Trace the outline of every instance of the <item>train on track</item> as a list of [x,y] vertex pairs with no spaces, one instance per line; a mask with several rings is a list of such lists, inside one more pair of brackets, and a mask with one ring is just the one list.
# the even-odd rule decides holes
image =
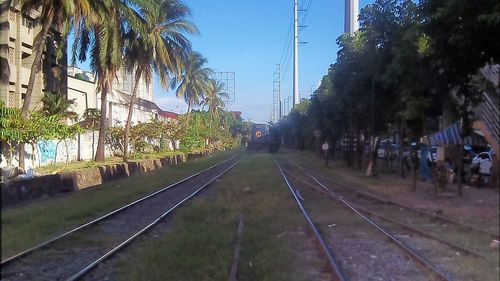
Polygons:
[[257,124],[253,123],[251,131],[252,134],[250,140],[247,145],[247,151],[267,151],[271,153],[274,153],[278,151],[281,144],[281,138],[278,130],[275,128],[267,124]]

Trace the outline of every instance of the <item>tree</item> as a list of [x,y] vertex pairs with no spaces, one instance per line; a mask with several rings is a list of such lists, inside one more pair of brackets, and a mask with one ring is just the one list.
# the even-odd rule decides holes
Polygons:
[[224,100],[229,100],[229,95],[224,90],[224,84],[214,79],[209,79],[209,86],[208,90],[205,95],[203,102],[203,104],[208,106],[208,110],[211,115],[217,118],[226,106]]
[[66,37],[70,18],[72,18],[74,23],[84,20],[91,20],[95,19],[95,9],[101,5],[85,0],[21,0],[22,11],[41,10],[40,16],[35,21],[35,23],[41,25],[41,30],[36,36],[34,40],[33,50],[34,58],[31,68],[28,83],[22,108],[22,115],[25,119],[28,115],[36,74],[41,70],[42,55],[47,43],[47,38],[51,38],[50,33],[50,29],[54,26],[59,30],[63,31],[62,37]]
[[84,125],[83,127],[86,129],[92,130],[92,155],[94,155],[95,134],[95,130],[100,128],[99,127],[99,123],[101,116],[100,110],[95,108],[89,108],[84,111],[84,112],[82,116]]
[[[52,38],[50,30],[54,25],[58,31],[62,31],[62,36],[64,43],[69,30],[70,20],[74,23],[80,23],[90,22],[96,19],[95,15],[102,7],[101,2],[97,1],[81,0],[20,0],[22,11],[40,10],[40,16],[35,21],[35,25],[41,25],[41,31],[34,37],[33,52],[34,58],[30,70],[30,74],[21,112],[23,118],[28,118],[30,103],[36,76],[41,68],[43,51],[45,50],[48,38]],[[23,159],[25,153],[24,146],[21,142],[20,149],[20,158]],[[62,50],[60,47],[57,51],[59,57],[67,50]],[[11,1],[3,1],[8,8]],[[20,166],[24,168],[24,161],[20,161]],[[61,47],[66,45],[60,44]]]
[[[78,33],[75,40],[73,56],[73,62],[76,58],[77,53],[80,61],[86,61],[87,52],[90,48],[91,67],[96,75],[97,79],[97,89],[100,93],[101,99],[100,112],[101,114],[100,119],[98,143],[95,156],[96,161],[101,162],[105,160],[105,140],[108,120],[107,119],[107,95],[112,89],[113,80],[115,79],[117,70],[123,65],[123,48],[125,35],[130,30],[136,30],[136,32],[144,32],[145,28],[145,22],[138,12],[131,7],[128,1],[114,0],[109,2],[105,2],[106,10],[99,14],[99,20],[96,24],[87,25],[81,24],[78,28]],[[141,4],[140,7],[159,7],[154,5],[154,0],[145,1],[135,4]]]
[[17,146],[22,139],[22,129],[24,122],[24,120],[21,115],[21,111],[16,108],[11,108],[5,107],[3,101],[0,101],[0,140],[3,144],[7,144],[7,146],[2,146],[2,150],[8,147],[7,165],[11,165],[13,157],[14,152]]
[[[471,132],[471,126],[472,106],[479,101],[481,92],[471,86],[472,78],[482,66],[488,63],[500,64],[500,41],[495,36],[500,28],[500,2],[496,0],[486,0],[481,2],[461,0],[424,0],[421,5],[424,22],[424,28],[430,39],[430,46],[435,66],[435,75],[442,79],[444,85],[448,87],[448,92],[454,92],[456,97],[456,108],[462,122],[462,137],[468,136]],[[458,181],[458,195],[462,196],[461,176],[462,170],[462,162],[460,162]]]
[[176,89],[176,96],[179,98],[183,98],[188,105],[187,113],[189,114],[193,106],[201,105],[200,104],[205,93],[209,92],[209,82],[212,75],[212,70],[203,66],[208,62],[199,52],[190,52],[185,63],[183,71],[180,77],[176,77],[171,85],[171,89]]
[[184,61],[192,46],[183,33],[196,33],[197,29],[188,21],[184,19],[189,13],[189,9],[178,0],[163,0],[159,9],[154,9],[150,11],[143,10],[144,14],[144,18],[147,26],[146,33],[138,33],[132,29],[127,36],[125,52],[126,64],[127,68],[135,73],[135,82],[130,100],[124,136],[124,150],[123,157],[125,162],[128,155],[128,143],[133,107],[137,93],[137,88],[140,81],[144,79],[148,87],[151,81],[153,74],[153,70],[157,73],[163,87],[168,87],[169,77],[171,74],[180,76]]
[[45,115],[49,116],[58,114],[64,118],[71,118],[75,119],[77,116],[77,114],[69,109],[75,104],[75,99],[71,100],[66,99],[65,97],[60,94],[53,92],[49,91],[45,91],[43,96],[41,100],[43,105],[42,111]]

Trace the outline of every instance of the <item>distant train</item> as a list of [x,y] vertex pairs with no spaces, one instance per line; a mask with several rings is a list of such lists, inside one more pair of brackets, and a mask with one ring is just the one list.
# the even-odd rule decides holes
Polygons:
[[252,124],[252,134],[249,142],[247,148],[248,151],[268,151],[273,153],[278,151],[281,143],[281,139],[279,133],[275,128],[271,127],[267,124]]

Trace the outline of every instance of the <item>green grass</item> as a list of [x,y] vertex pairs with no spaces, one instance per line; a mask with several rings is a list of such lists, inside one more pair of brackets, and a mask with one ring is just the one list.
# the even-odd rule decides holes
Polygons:
[[225,151],[194,161],[186,162],[181,164],[120,180],[115,181],[69,195],[35,202],[27,206],[4,210],[1,214],[1,246],[3,259],[37,244],[49,238],[61,233],[119,207],[138,198],[143,195],[166,186],[197,171],[204,169],[232,155],[235,151]]
[[297,245],[303,242],[284,235],[287,231],[292,232],[304,225],[304,220],[299,212],[272,159],[269,154],[252,154],[245,158],[218,182],[208,187],[204,194],[178,210],[172,220],[171,230],[163,237],[141,241],[134,249],[127,260],[134,260],[135,263],[123,262],[118,265],[119,280],[226,280],[229,272],[234,246],[239,215],[243,215],[244,222],[239,265],[239,281],[252,280],[310,280],[305,276],[300,274],[297,269],[301,260]]
[[[36,168],[35,169],[36,172],[41,175],[76,171],[87,168],[91,168],[105,165],[109,165],[118,164],[123,162],[123,158],[119,157],[110,157],[106,158],[105,162],[85,161],[72,161],[67,163],[61,163],[51,164],[44,166]],[[180,151],[166,151],[164,152],[140,153],[132,154],[130,157],[129,162],[136,162],[141,160],[150,159],[158,159],[170,156],[183,155],[184,153]]]
[[[498,280],[498,275],[500,271],[498,249],[493,249],[489,248],[489,239],[485,239],[484,235],[476,234],[476,236],[466,235],[462,232],[454,232],[451,228],[448,232],[440,228],[434,228],[434,234],[440,236],[444,239],[454,242],[477,251],[485,255],[485,259],[464,255],[460,256],[456,255],[454,250],[446,251],[440,243],[435,242],[437,246],[435,248],[427,246],[429,252],[423,253],[425,257],[438,264],[446,265],[445,269],[460,280]],[[347,168],[339,161],[330,164],[326,169],[323,162],[313,154],[309,152],[289,153],[287,156],[305,167],[324,175],[326,175],[338,181],[350,184],[354,184],[360,189],[364,188],[368,191],[377,194],[397,192],[400,188],[397,184],[391,185],[384,184],[381,180],[377,178],[366,177],[362,172]],[[331,201],[316,194],[318,192],[309,189],[301,194],[306,198],[305,202],[311,210],[316,222],[322,225],[323,231],[328,231],[324,226],[334,222],[339,226],[341,221],[345,227],[354,229],[358,228],[362,230],[363,226],[354,222],[360,220],[345,220],[348,216],[343,216],[341,210],[333,212],[328,210],[328,206],[333,204]],[[379,211],[390,217],[390,212],[394,212],[394,207],[378,207]],[[400,214],[393,214],[395,219],[401,221]],[[284,155],[280,155],[283,160],[287,159]],[[337,214],[336,218],[332,218],[334,214]],[[425,229],[430,232],[433,229]],[[315,198],[306,197],[308,195]],[[382,223],[386,225],[387,221]]]

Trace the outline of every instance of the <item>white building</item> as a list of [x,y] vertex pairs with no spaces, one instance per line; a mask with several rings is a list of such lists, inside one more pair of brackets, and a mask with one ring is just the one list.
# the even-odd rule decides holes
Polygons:
[[[93,74],[82,70],[76,67],[68,67],[68,99],[74,99],[76,104],[73,110],[81,117],[87,108],[95,108],[100,109],[101,103],[101,98],[100,93],[97,93]],[[117,73],[117,78],[114,80],[112,92],[108,93],[107,115],[110,122],[107,126],[125,126],[128,113],[128,109],[134,84],[134,75],[121,69]],[[147,86],[144,80],[139,82],[132,118],[133,125],[139,122],[147,122],[152,119],[165,119],[162,115],[158,114],[162,111],[153,101],[153,89],[152,85]]]

